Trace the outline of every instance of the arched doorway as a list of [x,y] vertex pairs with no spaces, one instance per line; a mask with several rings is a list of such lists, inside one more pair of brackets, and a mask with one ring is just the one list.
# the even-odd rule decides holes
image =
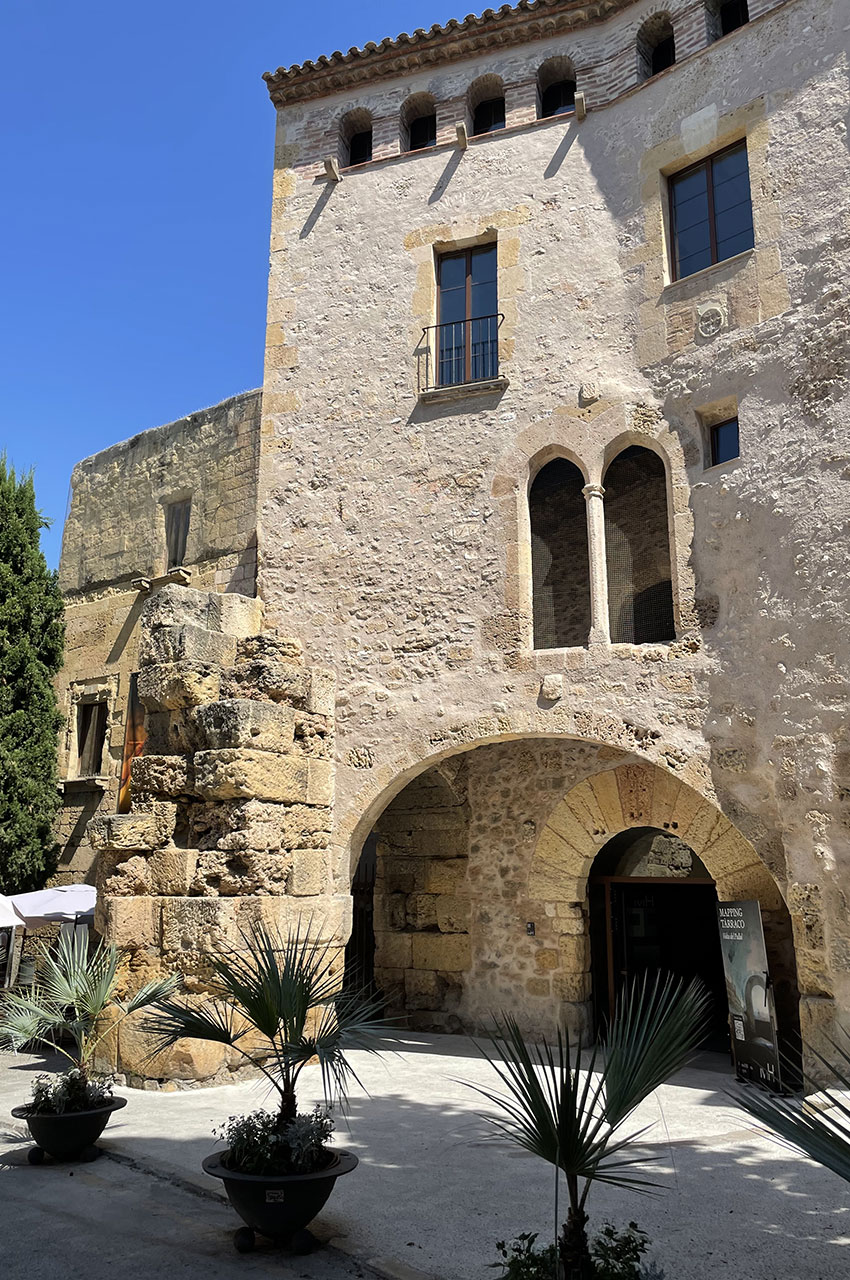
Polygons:
[[728,1051],[729,1041],[725,986],[716,909],[717,895],[715,883],[702,861],[686,843],[673,833],[648,826],[624,830],[606,843],[595,858],[589,878],[592,983],[595,1021],[598,1028],[610,1017],[619,989],[644,973],[669,972],[686,979],[700,978],[712,997],[711,1023],[703,1047],[714,1052]]

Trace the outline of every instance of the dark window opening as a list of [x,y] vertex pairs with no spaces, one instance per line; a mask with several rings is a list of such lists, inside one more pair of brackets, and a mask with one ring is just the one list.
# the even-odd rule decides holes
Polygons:
[[591,624],[589,568],[586,505],[583,493],[584,479],[578,468],[566,459],[555,459],[542,468],[532,484],[529,495],[532,566],[534,649],[587,646]]
[[720,22],[721,34],[725,35],[741,27],[749,22],[749,16],[747,0],[728,0],[720,6]]
[[191,511],[191,499],[188,499],[168,504],[166,512],[167,571],[184,565]]
[[540,117],[545,118],[573,112],[575,108],[575,97],[576,85],[575,81],[563,80],[550,85],[542,91]]
[[77,714],[77,730],[78,776],[83,778],[98,776],[101,772],[106,733],[108,708],[106,701],[78,703]]
[[681,278],[754,247],[754,235],[746,143],[741,143],[671,178],[669,182],[674,279]]
[[372,157],[372,130],[369,129],[352,134],[348,147],[348,164],[352,166],[371,161]]
[[651,53],[651,76],[655,75],[675,64],[675,45],[674,36],[671,34],[655,45]]
[[454,385],[494,378],[498,375],[498,328],[497,245],[489,245],[443,256],[438,261],[438,352],[437,356],[438,386]]
[[667,503],[666,474],[661,459],[652,451],[633,445],[618,455],[609,466],[604,478],[606,554],[611,642],[638,644],[671,641],[675,635]]
[[409,148],[412,151],[436,146],[436,114],[431,114],[414,119],[409,125]]
[[739,458],[739,426],[737,418],[711,426],[711,465],[718,465]]
[[473,114],[473,135],[478,135],[500,130],[505,128],[505,101],[503,97],[498,97],[481,102],[475,108]]

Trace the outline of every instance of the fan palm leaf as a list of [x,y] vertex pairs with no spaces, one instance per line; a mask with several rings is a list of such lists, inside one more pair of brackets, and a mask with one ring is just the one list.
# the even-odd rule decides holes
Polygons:
[[[850,1033],[839,1027],[840,1042],[827,1040],[836,1055],[831,1061],[811,1045],[808,1050],[833,1077],[836,1083],[820,1092],[820,1103],[817,1110],[803,1100],[787,1098],[750,1087],[741,1087],[732,1095],[742,1108],[773,1130],[784,1141],[850,1183]],[[807,1082],[814,1085],[814,1081],[807,1075]]]

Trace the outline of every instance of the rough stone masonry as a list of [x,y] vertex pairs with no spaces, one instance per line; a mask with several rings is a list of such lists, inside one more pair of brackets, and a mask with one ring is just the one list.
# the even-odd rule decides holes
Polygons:
[[[60,688],[68,710],[64,876],[97,876],[102,928],[131,951],[130,979],[177,966],[203,999],[206,951],[255,914],[285,923],[309,912],[342,950],[352,926],[352,880],[367,842],[376,859],[373,926],[375,975],[414,1026],[475,1029],[495,1006],[513,1008],[532,1029],[588,1028],[601,976],[593,970],[589,884],[612,837],[650,830],[676,838],[705,867],[721,898],[760,900],[780,1024],[813,1040],[850,1012],[850,759],[847,670],[848,273],[848,20],[840,0],[752,0],[747,23],[719,39],[716,5],[672,0],[675,63],[647,80],[639,53],[656,0],[540,0],[269,75],[277,120],[264,388],[95,456],[76,468],[62,563],[72,645]],[[587,642],[564,649],[535,649],[529,485],[553,458],[574,464],[586,505]],[[745,142],[754,246],[679,280],[672,275],[669,182],[678,173]],[[428,383],[443,256],[496,245],[499,375],[455,386]],[[652,543],[652,579],[668,574],[674,638],[614,644],[612,614],[623,606],[612,540],[636,508],[666,528],[668,548]],[[151,1067],[130,1028],[110,1060],[136,1078],[217,1080],[235,1064],[191,1045]],[[94,698],[108,702],[109,729],[98,779],[74,777],[76,708]],[[608,470],[625,449],[647,450],[663,465],[665,493],[617,490],[605,495]],[[114,814],[133,674],[147,716],[144,750],[132,764],[132,810]],[[167,580],[163,505],[192,497],[183,578]],[[539,119],[541,74],[555,59],[576,81],[576,111]],[[410,152],[406,121],[426,103],[436,118],[436,145]],[[471,137],[476,103],[503,95],[506,128]],[[714,464],[712,427],[734,418],[740,430],[739,456]],[[372,159],[345,167],[353,129],[371,130]]]

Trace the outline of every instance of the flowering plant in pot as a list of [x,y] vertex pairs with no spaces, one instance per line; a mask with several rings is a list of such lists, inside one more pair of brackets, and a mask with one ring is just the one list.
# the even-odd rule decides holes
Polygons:
[[96,1142],[113,1112],[127,1104],[125,1099],[112,1097],[111,1080],[97,1075],[93,1066],[98,1045],[126,1017],[173,992],[176,979],[167,977],[146,983],[130,1000],[120,1001],[116,995],[123,953],[112,943],[102,942],[91,951],[85,937],[61,935],[55,949],[43,944],[37,957],[36,982],[32,987],[5,991],[0,1002],[0,1047],[17,1051],[35,1046],[62,1054],[70,1063],[70,1070],[56,1076],[39,1075],[33,1084],[31,1102],[14,1108],[11,1114],[25,1120],[36,1145],[27,1155],[31,1163],[41,1163],[46,1152],[57,1159],[94,1158],[97,1154]]
[[[388,1043],[388,1028],[377,996],[342,988],[334,963],[337,945],[319,940],[311,924],[300,923],[287,934],[258,921],[240,933],[240,940],[207,957],[214,975],[212,990],[200,1005],[182,997],[161,1000],[143,1024],[153,1038],[155,1054],[188,1037],[231,1047],[266,1078],[274,1090],[275,1109],[229,1119],[216,1134],[229,1144],[203,1161],[204,1171],[222,1180],[229,1199],[246,1224],[233,1239],[240,1252],[254,1248],[255,1231],[305,1252],[316,1243],[306,1228],[327,1201],[337,1178],[353,1170],[359,1161],[351,1152],[333,1150],[328,1144],[333,1126],[329,1108],[344,1104],[356,1075],[347,1055],[354,1048],[376,1053]],[[298,1112],[297,1089],[303,1069],[313,1060],[319,1063],[325,1104],[308,1113]]]

